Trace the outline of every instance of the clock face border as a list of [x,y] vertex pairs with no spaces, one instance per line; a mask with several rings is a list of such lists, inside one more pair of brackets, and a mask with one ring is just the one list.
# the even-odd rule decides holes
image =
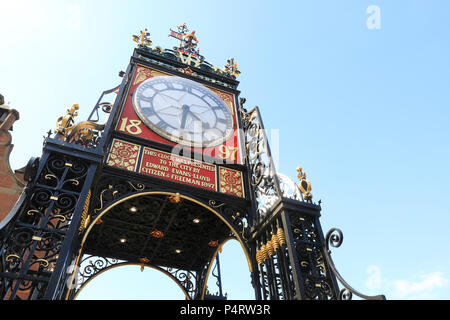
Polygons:
[[[228,106],[226,104],[215,92],[202,84],[189,79],[180,77],[173,75],[159,75],[147,79],[139,83],[132,95],[132,106],[138,116],[147,127],[162,137],[171,141],[187,147],[198,147],[203,148],[219,146],[228,140],[232,136],[236,126],[234,117]],[[225,135],[221,136],[221,137],[211,141],[202,141],[200,142],[192,140],[187,140],[182,137],[173,135],[151,121],[144,113],[138,101],[138,92],[140,87],[146,83],[153,81],[154,79],[163,77],[167,80],[178,79],[182,82],[188,83],[192,81],[192,85],[197,87],[207,94],[211,95],[217,103],[221,104],[228,114],[226,116],[231,123],[231,128],[227,126],[225,130]],[[160,119],[162,118],[155,112],[155,115]],[[154,106],[152,106],[152,107],[154,111]]]
[[[134,67],[126,89],[124,93],[124,97],[120,105],[119,115],[116,121],[115,130],[118,134],[125,135],[132,139],[136,138],[142,141],[148,141],[147,145],[159,148],[155,143],[167,146],[164,150],[168,151],[170,147],[174,147],[178,144],[163,137],[144,124],[136,112],[132,104],[133,93],[140,83],[151,77],[164,76],[178,76],[170,71],[164,71],[159,68],[139,63],[135,63]],[[233,123],[233,132],[228,140],[216,146],[206,147],[182,146],[195,154],[201,154],[205,162],[213,161],[213,163],[220,164],[224,163],[233,164],[244,164],[245,148],[243,144],[243,140],[239,130],[240,126],[238,115],[238,103],[237,98],[239,91],[231,92],[225,88],[219,88],[206,84],[200,83],[215,93],[225,104],[232,115]]]

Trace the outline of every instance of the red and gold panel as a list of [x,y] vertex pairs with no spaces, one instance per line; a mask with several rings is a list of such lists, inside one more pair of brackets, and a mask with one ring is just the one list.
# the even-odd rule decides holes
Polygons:
[[141,146],[131,143],[116,139],[114,139],[107,159],[107,165],[131,171],[135,171],[137,167]]
[[214,191],[217,191],[216,174],[217,169],[215,165],[205,163],[188,158],[160,151],[152,148],[144,147],[140,164],[139,173],[193,186]]
[[242,172],[240,171],[227,168],[223,167],[219,167],[219,192],[224,193],[239,197],[245,197],[244,191],[243,180]]
[[182,184],[204,189],[223,193],[238,197],[245,197],[243,182],[243,176],[241,171],[231,169],[173,154],[118,139],[114,139],[107,158],[106,165],[118,168]]
[[[174,142],[166,139],[159,135],[144,124],[136,113],[133,107],[132,97],[133,93],[142,82],[150,78],[160,76],[170,76],[171,74],[162,72],[148,67],[138,66],[132,80],[125,102],[123,110],[116,127],[116,130],[133,136],[173,146],[178,145]],[[235,95],[212,87],[207,87],[223,100],[229,109],[233,119],[234,131],[228,140],[219,145],[212,147],[198,147],[190,148],[194,151],[220,159],[227,163],[235,163],[242,164],[238,131],[235,100]]]

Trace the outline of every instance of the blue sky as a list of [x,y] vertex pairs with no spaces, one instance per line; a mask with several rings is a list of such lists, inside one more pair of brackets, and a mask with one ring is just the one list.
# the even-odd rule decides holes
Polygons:
[[[170,48],[178,43],[168,36],[169,30],[184,22],[196,32],[201,52],[211,64],[222,67],[231,56],[239,63],[241,96],[247,99],[246,108],[259,105],[266,128],[279,131],[280,142],[272,147],[279,156],[278,170],[296,180],[296,166],[302,166],[312,184],[314,200],[322,199],[322,227],[325,232],[334,227],[342,228],[345,240],[341,247],[332,251],[333,260],[344,279],[357,290],[369,294],[384,293],[389,299],[450,299],[450,244],[448,240],[450,160],[449,142],[450,26],[448,1],[396,1],[366,0],[324,1],[198,1],[191,3],[180,1],[10,1],[0,0],[0,92],[21,115],[14,127],[11,167],[23,167],[31,156],[40,156],[42,149],[42,137],[71,104],[77,102],[81,106],[79,119],[86,118],[102,91],[120,84],[118,72],[126,69],[135,44],[130,36],[148,27],[154,45]],[[253,296],[244,258],[235,244],[229,243],[224,249],[224,287],[231,299],[249,298]],[[150,271],[111,273],[105,285],[99,277],[96,287],[84,292],[86,298],[106,298],[120,277],[138,285],[127,290],[123,282],[118,289],[129,297],[132,292],[145,297],[136,287],[142,287],[143,276],[149,277],[146,294],[166,286],[157,284]],[[380,29],[369,29],[366,24],[371,15],[365,9],[374,4],[380,9]],[[239,272],[232,271],[238,265]]]

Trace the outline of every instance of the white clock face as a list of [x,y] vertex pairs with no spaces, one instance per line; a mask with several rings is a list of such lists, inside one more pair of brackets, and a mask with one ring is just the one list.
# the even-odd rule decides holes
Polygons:
[[161,136],[172,141],[182,144],[198,147],[214,146],[224,142],[233,132],[233,118],[226,104],[212,91],[199,83],[183,78],[172,76],[160,76],[148,79],[140,84],[134,93],[133,104],[135,111],[144,123]]

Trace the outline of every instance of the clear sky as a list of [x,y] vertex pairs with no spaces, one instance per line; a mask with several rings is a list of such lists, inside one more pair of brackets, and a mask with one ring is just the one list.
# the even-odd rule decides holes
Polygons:
[[[211,64],[222,67],[231,56],[239,63],[241,96],[247,99],[246,108],[259,105],[266,128],[279,130],[280,143],[272,147],[279,157],[278,170],[296,180],[296,167],[301,164],[312,184],[314,200],[322,199],[322,227],[325,233],[334,226],[344,231],[344,245],[332,251],[333,260],[344,279],[357,290],[367,294],[383,293],[390,299],[450,299],[450,242],[448,238],[450,222],[450,147],[449,105],[450,67],[450,1],[381,0],[251,1],[73,1],[0,1],[0,92],[21,115],[14,127],[11,166],[15,169],[24,166],[30,157],[41,155],[43,135],[55,126],[56,118],[75,102],[81,106],[79,119],[86,118],[102,92],[119,84],[118,71],[126,69],[135,44],[130,36],[148,27],[154,44],[168,49],[179,43],[168,36],[169,30],[184,22],[196,32],[201,52]],[[143,292],[162,298],[170,292],[170,280],[161,285],[155,282],[152,271],[140,272],[138,266],[131,272],[105,273],[106,283],[100,278],[83,292],[84,298],[111,298],[112,286],[119,286],[120,295],[115,298],[146,297]],[[224,251],[224,288],[230,299],[252,298],[253,294],[245,260],[236,243],[228,243]],[[380,16],[373,16],[370,6],[378,7]]]

